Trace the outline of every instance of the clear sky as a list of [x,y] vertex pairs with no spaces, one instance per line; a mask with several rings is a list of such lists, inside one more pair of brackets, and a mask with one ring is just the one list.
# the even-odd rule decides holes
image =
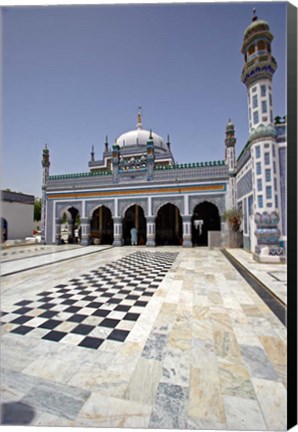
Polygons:
[[50,174],[87,172],[91,146],[95,145],[95,159],[101,159],[106,134],[111,145],[120,134],[136,127],[138,106],[142,106],[144,128],[152,130],[165,138],[169,132],[175,159],[177,163],[220,160],[224,158],[225,127],[229,117],[235,122],[238,155],[247,141],[248,131],[246,89],[240,78],[244,61],[241,51],[244,30],[251,22],[253,6],[257,8],[257,17],[267,21],[274,36],[272,51],[278,65],[273,82],[274,116],[286,114],[286,2],[247,2],[243,3],[210,3],[121,5],[5,7],[3,13],[3,135],[1,188],[41,196],[41,153],[46,142],[50,151]]

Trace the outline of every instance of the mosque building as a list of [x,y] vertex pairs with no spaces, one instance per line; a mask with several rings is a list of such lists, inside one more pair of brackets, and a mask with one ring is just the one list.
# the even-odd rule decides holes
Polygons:
[[63,175],[49,175],[50,161],[47,147],[43,149],[42,222],[42,241],[49,244],[61,242],[61,227],[63,216],[67,215],[69,239],[73,240],[76,221],[80,220],[80,240],[83,246],[91,243],[112,244],[116,246],[128,245],[131,241],[131,229],[136,227],[138,245],[154,246],[163,245],[180,245],[184,247],[203,246],[214,244],[222,245],[228,225],[222,221],[226,210],[237,209],[243,214],[243,245],[258,261],[277,262],[284,260],[287,240],[286,233],[286,117],[273,117],[272,80],[277,64],[271,53],[271,43],[273,39],[268,23],[257,18],[254,11],[252,23],[245,30],[242,51],[245,61],[241,78],[247,89],[249,120],[249,138],[237,160],[235,149],[236,140],[234,123],[228,120],[223,148],[224,160],[181,164],[175,163],[169,136],[166,141],[154,132],[143,128],[141,114],[139,110],[136,128],[119,136],[111,148],[106,137],[102,159],[96,160],[93,146],[89,163],[89,172]]

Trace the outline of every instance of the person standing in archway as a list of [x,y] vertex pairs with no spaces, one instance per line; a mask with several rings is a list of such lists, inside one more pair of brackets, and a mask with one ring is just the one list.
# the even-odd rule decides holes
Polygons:
[[138,232],[136,228],[134,227],[132,227],[130,232],[131,234],[131,245],[137,245],[137,238]]

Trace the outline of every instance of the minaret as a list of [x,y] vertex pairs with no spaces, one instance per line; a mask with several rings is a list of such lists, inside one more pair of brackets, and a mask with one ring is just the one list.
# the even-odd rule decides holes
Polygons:
[[117,143],[117,141],[116,139],[114,145],[113,143],[112,157],[113,175],[113,182],[116,183],[118,182],[119,164],[120,152],[120,147]]
[[229,118],[226,128],[226,132],[225,145],[226,146],[225,159],[226,165],[228,166],[229,182],[229,186],[228,201],[227,205],[229,209],[236,208],[236,163],[235,146],[236,142],[234,125]]
[[272,90],[272,79],[277,66],[275,59],[271,54],[271,43],[273,39],[268,23],[258,19],[254,8],[252,22],[245,30],[242,51],[244,55],[245,63],[241,78],[247,88],[249,115],[249,140],[251,159],[253,198],[253,224],[251,228],[251,241],[255,259],[264,262],[278,262],[285,251],[279,246],[280,231],[279,229],[280,209],[279,195],[278,152],[276,137],[276,130],[273,123]]
[[249,113],[249,132],[261,124],[266,125],[273,125],[272,92],[272,77],[277,67],[277,63],[271,53],[271,43],[273,39],[268,23],[262,20],[258,20],[255,9],[254,8],[252,22],[247,28],[244,34],[244,39],[242,49],[242,53],[245,59],[245,64],[242,71],[241,81],[246,85],[247,89]]
[[94,146],[92,144],[91,153],[91,160],[90,158],[91,162],[94,162],[95,158],[94,156],[95,156],[94,150]]
[[47,183],[49,176],[49,170],[50,164],[49,155],[49,151],[46,143],[45,146],[43,150],[42,159],[43,174],[42,187],[42,192],[41,213],[41,243],[45,245],[46,239],[46,191]]
[[147,162],[147,180],[150,181],[153,179],[153,175],[155,156],[154,147],[154,143],[152,135],[152,130],[150,130],[150,134],[146,144]]
[[106,136],[105,143],[105,152],[108,152],[109,150],[108,136]]

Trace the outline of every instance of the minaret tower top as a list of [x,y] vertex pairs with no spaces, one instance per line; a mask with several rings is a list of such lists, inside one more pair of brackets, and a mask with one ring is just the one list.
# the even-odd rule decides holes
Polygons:
[[249,117],[249,130],[255,129],[260,125],[268,126],[273,124],[272,97],[272,77],[277,67],[277,63],[271,53],[271,44],[273,39],[273,35],[270,31],[269,25],[266,21],[258,19],[256,12],[256,8],[253,11],[252,23],[246,29],[244,33],[244,38],[241,52],[244,56],[245,62],[242,72],[241,78],[242,82],[246,85],[248,93]]

